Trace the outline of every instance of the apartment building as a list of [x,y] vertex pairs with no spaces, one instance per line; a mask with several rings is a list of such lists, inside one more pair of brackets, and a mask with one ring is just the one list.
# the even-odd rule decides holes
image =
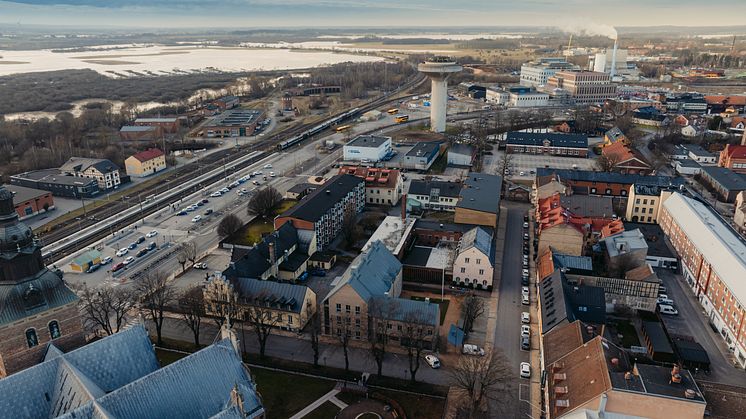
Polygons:
[[466,286],[471,288],[492,290],[493,280],[495,251],[493,244],[492,232],[482,227],[476,227],[464,233],[456,250],[456,254],[453,265],[453,284],[461,286]]
[[737,230],[743,235],[746,231],[746,191],[741,191],[737,196],[735,203],[733,222]]
[[569,71],[562,71],[556,73],[547,80],[548,87],[552,89],[563,89],[567,91],[577,104],[599,104],[616,96],[616,85],[612,84],[610,78],[609,74],[600,72],[582,71],[575,72]]
[[588,149],[588,141],[587,136],[580,134],[533,133],[527,132],[508,132],[506,136],[506,153],[512,153],[541,154],[568,157],[587,157]]
[[632,222],[647,223],[657,223],[658,217],[662,203],[672,195],[678,188],[666,186],[650,185],[634,184],[630,189],[625,216],[625,219]]
[[746,145],[737,145],[729,144],[720,152],[718,166],[727,168],[739,174],[746,174]]
[[100,189],[104,190],[116,188],[121,184],[122,179],[120,178],[119,167],[108,159],[100,159],[90,158],[72,157],[58,169],[62,172],[70,176],[91,178],[96,180]]
[[626,174],[610,172],[601,172],[582,170],[543,168],[538,168],[533,188],[535,192],[542,186],[555,180],[573,189],[580,189],[591,195],[628,196],[630,187],[635,184],[679,187],[686,182],[682,177],[673,177],[657,175],[646,176],[637,174]]
[[137,153],[125,159],[125,168],[127,175],[135,177],[145,177],[156,173],[166,169],[166,162],[164,153],[160,150],[155,148],[152,148],[147,150]]
[[461,183],[455,182],[436,181],[412,180],[409,187],[407,198],[412,199],[417,201],[423,209],[454,211],[458,202],[458,198],[462,187]]
[[734,353],[736,361],[742,368],[746,368],[746,331],[743,319],[746,314],[746,289],[743,284],[746,277],[746,242],[719,216],[712,209],[701,202],[677,193],[664,202],[659,222],[660,226],[679,255],[685,280],[694,292],[710,321]]
[[349,174],[338,174],[307,196],[296,205],[275,218],[274,225],[276,230],[286,223],[291,223],[299,232],[302,236],[315,235],[318,251],[323,251],[341,230],[346,216],[359,214],[363,210],[365,203],[365,180]]
[[716,164],[718,159],[716,155],[706,150],[700,146],[696,144],[685,144],[680,147],[687,151],[689,159],[693,160],[700,164],[706,165],[711,164]]
[[374,205],[387,205],[391,206],[396,205],[399,201],[403,192],[403,181],[400,171],[395,169],[390,169],[372,168],[361,166],[342,166],[339,170],[338,174],[347,174],[356,176],[365,180],[366,203]]
[[714,166],[704,166],[700,173],[700,182],[711,188],[720,200],[730,203],[734,202],[737,194],[742,191],[746,190],[746,175],[738,174],[727,168]]

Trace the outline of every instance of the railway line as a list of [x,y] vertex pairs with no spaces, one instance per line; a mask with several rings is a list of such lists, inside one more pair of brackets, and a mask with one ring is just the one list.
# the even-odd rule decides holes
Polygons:
[[350,111],[341,113],[323,121],[299,126],[274,135],[261,143],[242,146],[213,153],[174,171],[154,185],[141,190],[132,191],[131,196],[124,196],[121,200],[111,201],[87,212],[85,216],[55,224],[49,232],[37,233],[37,238],[44,246],[43,255],[47,263],[53,263],[125,227],[142,218],[179,201],[207,185],[214,183],[224,178],[228,170],[232,172],[245,168],[291,145],[295,145],[336,125],[355,117],[360,114],[403,98],[400,94],[415,88],[427,80],[419,74],[395,91],[378,98]]

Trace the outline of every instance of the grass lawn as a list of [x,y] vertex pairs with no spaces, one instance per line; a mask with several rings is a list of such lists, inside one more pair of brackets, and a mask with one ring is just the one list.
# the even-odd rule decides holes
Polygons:
[[333,381],[273,371],[260,368],[252,368],[251,372],[256,382],[258,391],[261,395],[268,419],[284,419],[290,417],[334,388],[335,382]]
[[340,409],[330,401],[326,401],[302,419],[330,419],[335,417],[339,413]]
[[[253,245],[261,240],[266,235],[270,233],[274,230],[273,220],[267,220],[256,218],[236,234],[234,238],[229,242],[242,245]],[[283,200],[278,208],[275,210],[274,215],[278,215],[292,207],[298,202],[294,200]]]
[[640,346],[640,342],[636,330],[634,326],[631,322],[625,321],[617,321],[615,325],[618,333],[622,335],[621,343],[624,348],[629,348],[632,346]]
[[[438,304],[440,309],[440,325],[443,325],[445,319],[449,304],[449,300],[443,300],[436,298],[430,298],[430,302]],[[425,300],[425,297],[417,296],[412,296],[411,298],[412,300],[423,301]]]
[[445,400],[430,397],[413,395],[411,394],[385,390],[380,390],[376,389],[376,391],[392,399],[396,400],[406,413],[408,419],[423,419],[438,418],[442,417],[443,412],[445,405]]

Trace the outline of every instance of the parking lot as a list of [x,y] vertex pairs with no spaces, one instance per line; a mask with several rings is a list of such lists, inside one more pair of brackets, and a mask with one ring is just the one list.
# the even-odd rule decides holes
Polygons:
[[[512,173],[509,177],[526,180],[534,178],[536,168],[547,167],[562,169],[595,170],[595,155],[591,153],[588,158],[563,157],[557,156],[544,155],[522,154],[516,153],[509,156],[509,167]],[[493,156],[488,156],[490,160],[485,160],[485,167],[492,166],[497,170],[504,157],[504,150],[493,151]]]

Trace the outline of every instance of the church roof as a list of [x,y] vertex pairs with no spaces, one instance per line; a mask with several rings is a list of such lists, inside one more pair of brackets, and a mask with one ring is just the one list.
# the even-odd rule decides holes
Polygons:
[[33,276],[17,283],[13,282],[0,282],[0,326],[7,324],[37,313],[59,307],[78,300],[77,295],[67,287],[60,276],[45,268]]

